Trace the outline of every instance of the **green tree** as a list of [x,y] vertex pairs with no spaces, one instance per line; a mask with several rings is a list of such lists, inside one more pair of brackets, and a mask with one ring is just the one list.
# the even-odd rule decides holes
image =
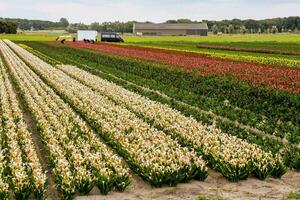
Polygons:
[[17,30],[17,24],[16,24],[12,22],[10,22],[0,21],[0,33],[15,34],[16,34]]
[[177,23],[177,20],[167,20],[166,23]]
[[60,23],[62,27],[66,27],[69,26],[69,23],[67,19],[65,18],[60,18],[59,23]]
[[278,30],[277,26],[272,26],[271,31],[271,33],[275,34],[278,33]]
[[244,34],[248,31],[247,30],[245,26],[241,26],[240,28],[240,32],[243,34]]
[[228,33],[230,34],[234,33],[234,26],[231,24],[230,24],[227,29],[228,29]]
[[90,24],[89,29],[91,30],[95,30],[99,32],[103,31],[102,30],[101,24],[97,22],[94,22]]
[[194,23],[189,19],[179,19],[178,18],[177,23]]
[[213,34],[218,34],[219,30],[218,26],[215,24],[214,26],[213,24],[212,30]]

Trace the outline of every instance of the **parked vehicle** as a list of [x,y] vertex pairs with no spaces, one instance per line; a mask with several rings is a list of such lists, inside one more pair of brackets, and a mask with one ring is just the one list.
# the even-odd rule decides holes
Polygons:
[[111,32],[102,32],[101,35],[101,41],[104,42],[124,42],[124,41],[117,33]]
[[89,41],[93,40],[95,41],[98,35],[98,32],[94,30],[78,30],[77,33],[77,41],[78,41],[91,40]]

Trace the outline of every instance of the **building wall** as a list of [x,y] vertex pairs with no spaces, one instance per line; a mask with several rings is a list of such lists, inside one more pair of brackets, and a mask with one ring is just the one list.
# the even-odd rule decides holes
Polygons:
[[154,30],[148,29],[150,30],[142,29],[144,30],[135,29],[134,32],[134,34],[141,33],[144,35],[162,36],[172,36],[189,35],[196,35],[207,36],[207,30],[195,30],[191,31],[185,30]]

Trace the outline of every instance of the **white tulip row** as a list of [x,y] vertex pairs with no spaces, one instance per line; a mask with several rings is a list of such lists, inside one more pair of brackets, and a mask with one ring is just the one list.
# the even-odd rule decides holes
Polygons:
[[[280,165],[279,167],[283,167],[283,162],[279,157],[275,157],[270,153],[265,152],[256,145],[245,142],[244,141],[233,136],[226,135],[214,127],[208,127],[201,124],[192,118],[188,118],[184,116],[179,112],[166,105],[151,100],[138,94],[129,91],[115,84],[100,78],[76,67],[68,65],[61,65],[57,67],[72,77],[80,81],[100,94],[108,97],[117,103],[142,116],[148,121],[151,121],[154,125],[162,128],[174,136],[179,138],[192,145],[194,149],[200,149],[205,156],[211,157],[214,161],[213,165],[218,165],[221,167],[220,172],[224,174],[226,177],[235,179],[244,174],[243,168],[247,169],[253,163],[254,166],[248,170],[248,175],[252,172],[257,174],[258,176],[262,175],[267,176],[272,170]],[[242,174],[238,174],[241,169]]]
[[[9,184],[7,183],[7,179],[5,173],[6,168],[7,164],[7,161],[5,159],[5,149],[2,147],[1,146],[0,153],[0,199],[6,199],[8,197],[9,191]],[[2,132],[1,125],[0,127],[0,133]],[[1,144],[3,143],[2,139],[0,140]]]
[[[3,161],[6,155],[8,162],[4,162],[1,167],[2,174],[6,163],[10,172],[12,177],[6,180],[12,183],[13,188],[12,188],[16,198],[29,196],[32,192],[39,198],[44,198],[46,186],[46,176],[39,161],[32,138],[31,134],[28,130],[23,117],[16,95],[13,90],[11,82],[9,81],[7,72],[1,60],[0,61],[0,84],[1,90],[0,95],[1,125],[2,123],[1,130],[2,144],[6,149],[6,154],[0,156]],[[3,195],[0,194],[1,200],[5,195],[4,190],[8,189],[8,185],[3,180],[0,185],[2,186],[1,190]]]
[[58,187],[66,197],[71,197],[76,188],[82,193],[88,193],[93,187],[95,183],[102,192],[106,193],[111,189],[113,185],[120,190],[124,190],[129,183],[129,174],[128,170],[122,163],[121,159],[108,149],[108,147],[99,140],[92,131],[72,110],[60,97],[56,95],[54,91],[50,88],[35,74],[28,68],[22,60],[3,43],[0,43],[2,51],[7,61],[9,67],[15,79],[25,98],[25,100],[34,116],[40,130],[44,142],[47,146],[51,161],[54,166],[54,172]]
[[146,123],[131,112],[124,108],[115,104],[107,98],[96,93],[89,88],[59,70],[44,62],[30,53],[11,42],[6,41],[9,46],[15,51],[41,76],[54,88],[74,106],[78,111],[82,113],[91,124],[101,132],[102,136],[108,140],[126,159],[133,169],[144,178],[154,185],[160,185],[164,183],[175,184],[196,177],[200,179],[205,179],[207,175],[207,169],[203,160],[198,156],[194,152],[180,146],[178,142],[174,140],[170,137]]

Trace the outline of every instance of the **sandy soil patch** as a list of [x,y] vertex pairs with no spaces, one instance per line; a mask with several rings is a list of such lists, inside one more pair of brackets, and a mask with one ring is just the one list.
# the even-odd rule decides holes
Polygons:
[[246,199],[252,200],[262,199],[266,200],[281,199],[291,192],[294,192],[300,189],[300,173],[289,171],[280,179],[268,178],[264,181],[259,180],[251,177],[246,180],[237,182],[229,182],[220,174],[210,169],[208,178],[204,182],[196,181],[192,181],[188,183],[180,184],[175,187],[170,187],[154,188],[149,185],[138,177],[134,175],[133,181],[124,193],[116,192],[110,192],[107,196],[101,195],[95,187],[89,196],[78,196],[74,199],[81,200],[116,200],[114,199],[123,200],[152,200],[156,199],[163,200],[195,200],[199,196],[216,197],[216,196],[235,200]]

